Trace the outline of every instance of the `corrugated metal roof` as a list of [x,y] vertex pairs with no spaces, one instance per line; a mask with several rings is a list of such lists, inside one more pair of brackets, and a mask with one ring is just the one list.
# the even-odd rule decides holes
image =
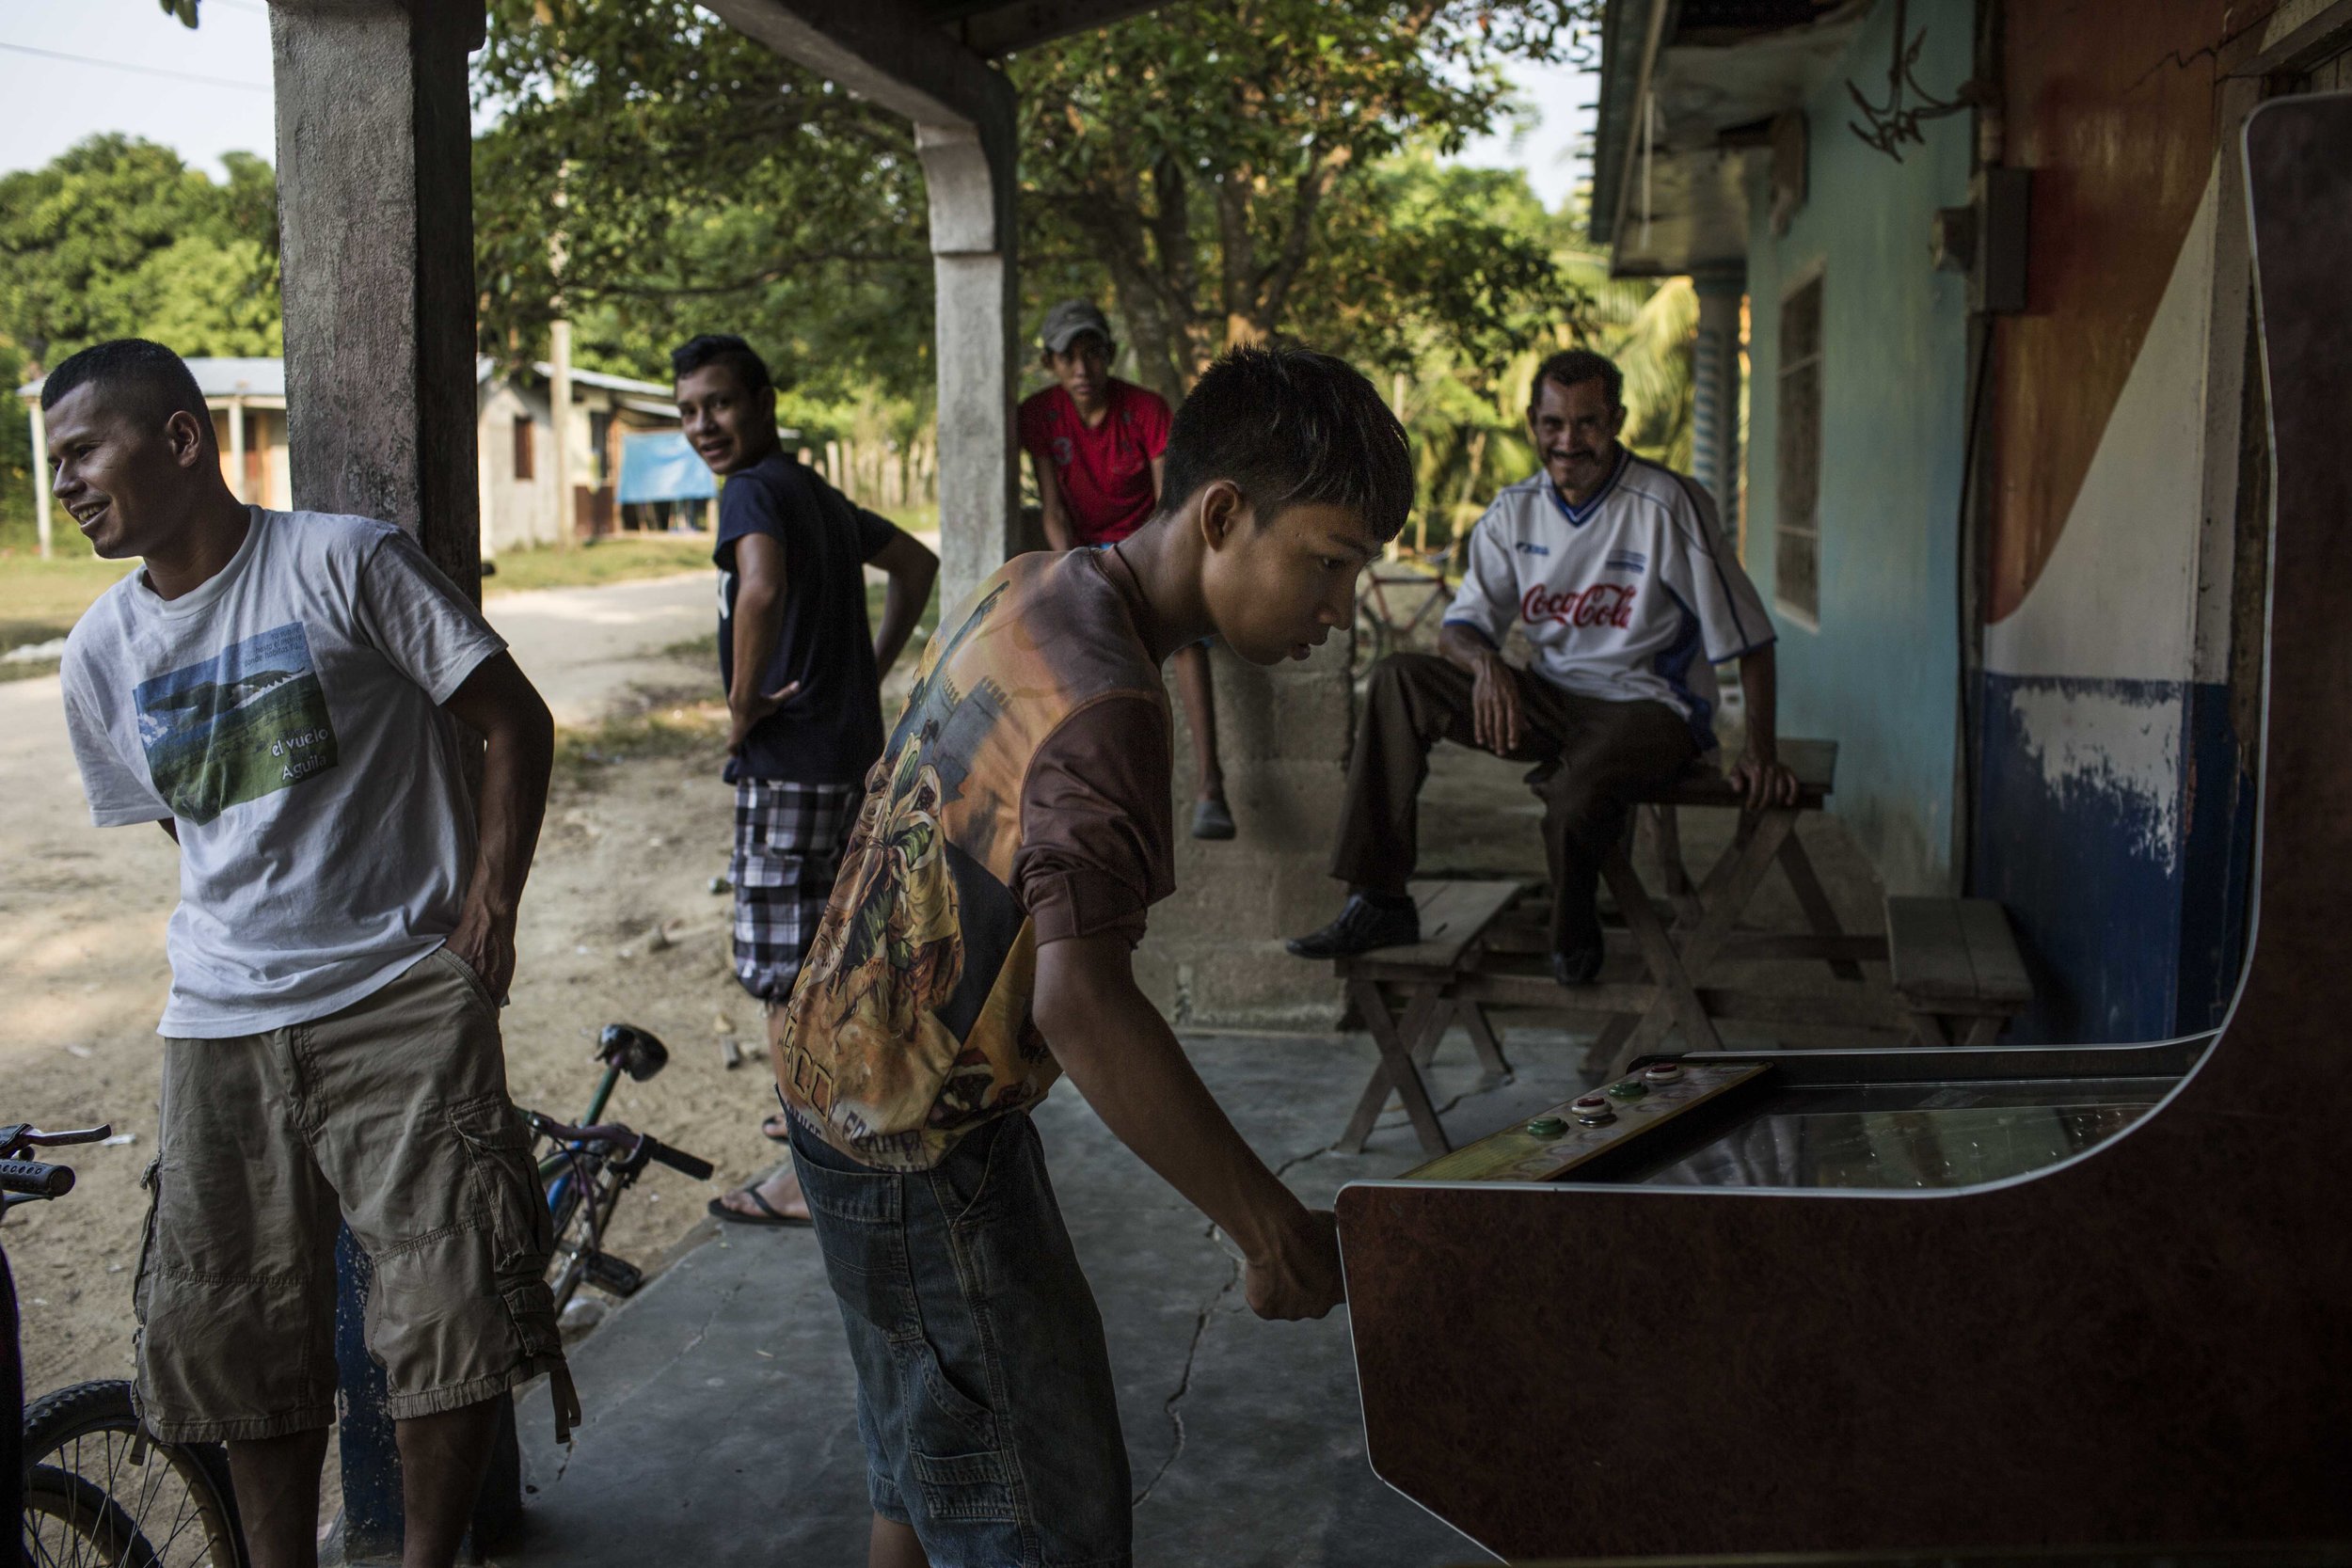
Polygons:
[[[284,361],[278,357],[197,357],[184,360],[208,402],[241,396],[283,398],[285,394]],[[45,377],[18,388],[19,396],[30,399],[38,396],[44,383]]]

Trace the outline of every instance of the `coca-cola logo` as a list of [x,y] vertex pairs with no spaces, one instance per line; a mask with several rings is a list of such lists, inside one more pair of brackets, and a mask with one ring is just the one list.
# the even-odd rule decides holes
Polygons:
[[1580,591],[1547,592],[1541,583],[1530,587],[1520,607],[1522,620],[1532,625],[1550,620],[1573,627],[1608,626],[1625,629],[1630,623],[1635,586],[1598,581]]

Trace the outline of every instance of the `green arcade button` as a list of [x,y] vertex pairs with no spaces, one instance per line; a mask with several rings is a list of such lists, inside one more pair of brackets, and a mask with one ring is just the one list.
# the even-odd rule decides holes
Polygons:
[[1565,1121],[1560,1117],[1547,1116],[1534,1118],[1526,1124],[1524,1130],[1528,1134],[1538,1137],[1557,1137],[1568,1130]]
[[1629,1101],[1642,1098],[1648,1092],[1644,1084],[1637,1080],[1629,1079],[1609,1085],[1604,1092],[1613,1100]]

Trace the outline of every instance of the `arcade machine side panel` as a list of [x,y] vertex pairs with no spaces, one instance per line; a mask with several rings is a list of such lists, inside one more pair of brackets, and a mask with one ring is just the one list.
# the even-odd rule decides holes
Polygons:
[[2342,270],[2352,238],[2352,95],[2276,101],[2250,121],[2247,147],[2275,460],[2271,642],[2293,657],[2269,659],[2257,936],[2232,1017],[2206,1060],[2171,1099],[2105,1146],[2042,1173],[1984,1187],[1930,1196],[1522,1183],[1355,1184],[1338,1201],[1370,1455],[1380,1476],[1497,1552],[1522,1557],[2352,1541],[2352,1349],[2340,1322],[2352,1279],[2339,1197],[2352,1094],[2343,1035],[2352,998],[2341,911],[2342,868],[2352,863],[2352,734],[2340,697],[2352,673],[2352,467],[2344,459],[2344,410],[2352,406],[2352,330]]

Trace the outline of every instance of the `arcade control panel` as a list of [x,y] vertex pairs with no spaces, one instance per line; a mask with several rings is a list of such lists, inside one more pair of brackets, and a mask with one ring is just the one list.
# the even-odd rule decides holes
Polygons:
[[1614,1157],[1630,1152],[1634,1142],[1767,1073],[1771,1068],[1756,1062],[1696,1063],[1661,1060],[1525,1121],[1504,1129],[1406,1172],[1401,1180],[1435,1181],[1547,1181],[1570,1174],[1598,1174],[1592,1167],[1617,1163]]

